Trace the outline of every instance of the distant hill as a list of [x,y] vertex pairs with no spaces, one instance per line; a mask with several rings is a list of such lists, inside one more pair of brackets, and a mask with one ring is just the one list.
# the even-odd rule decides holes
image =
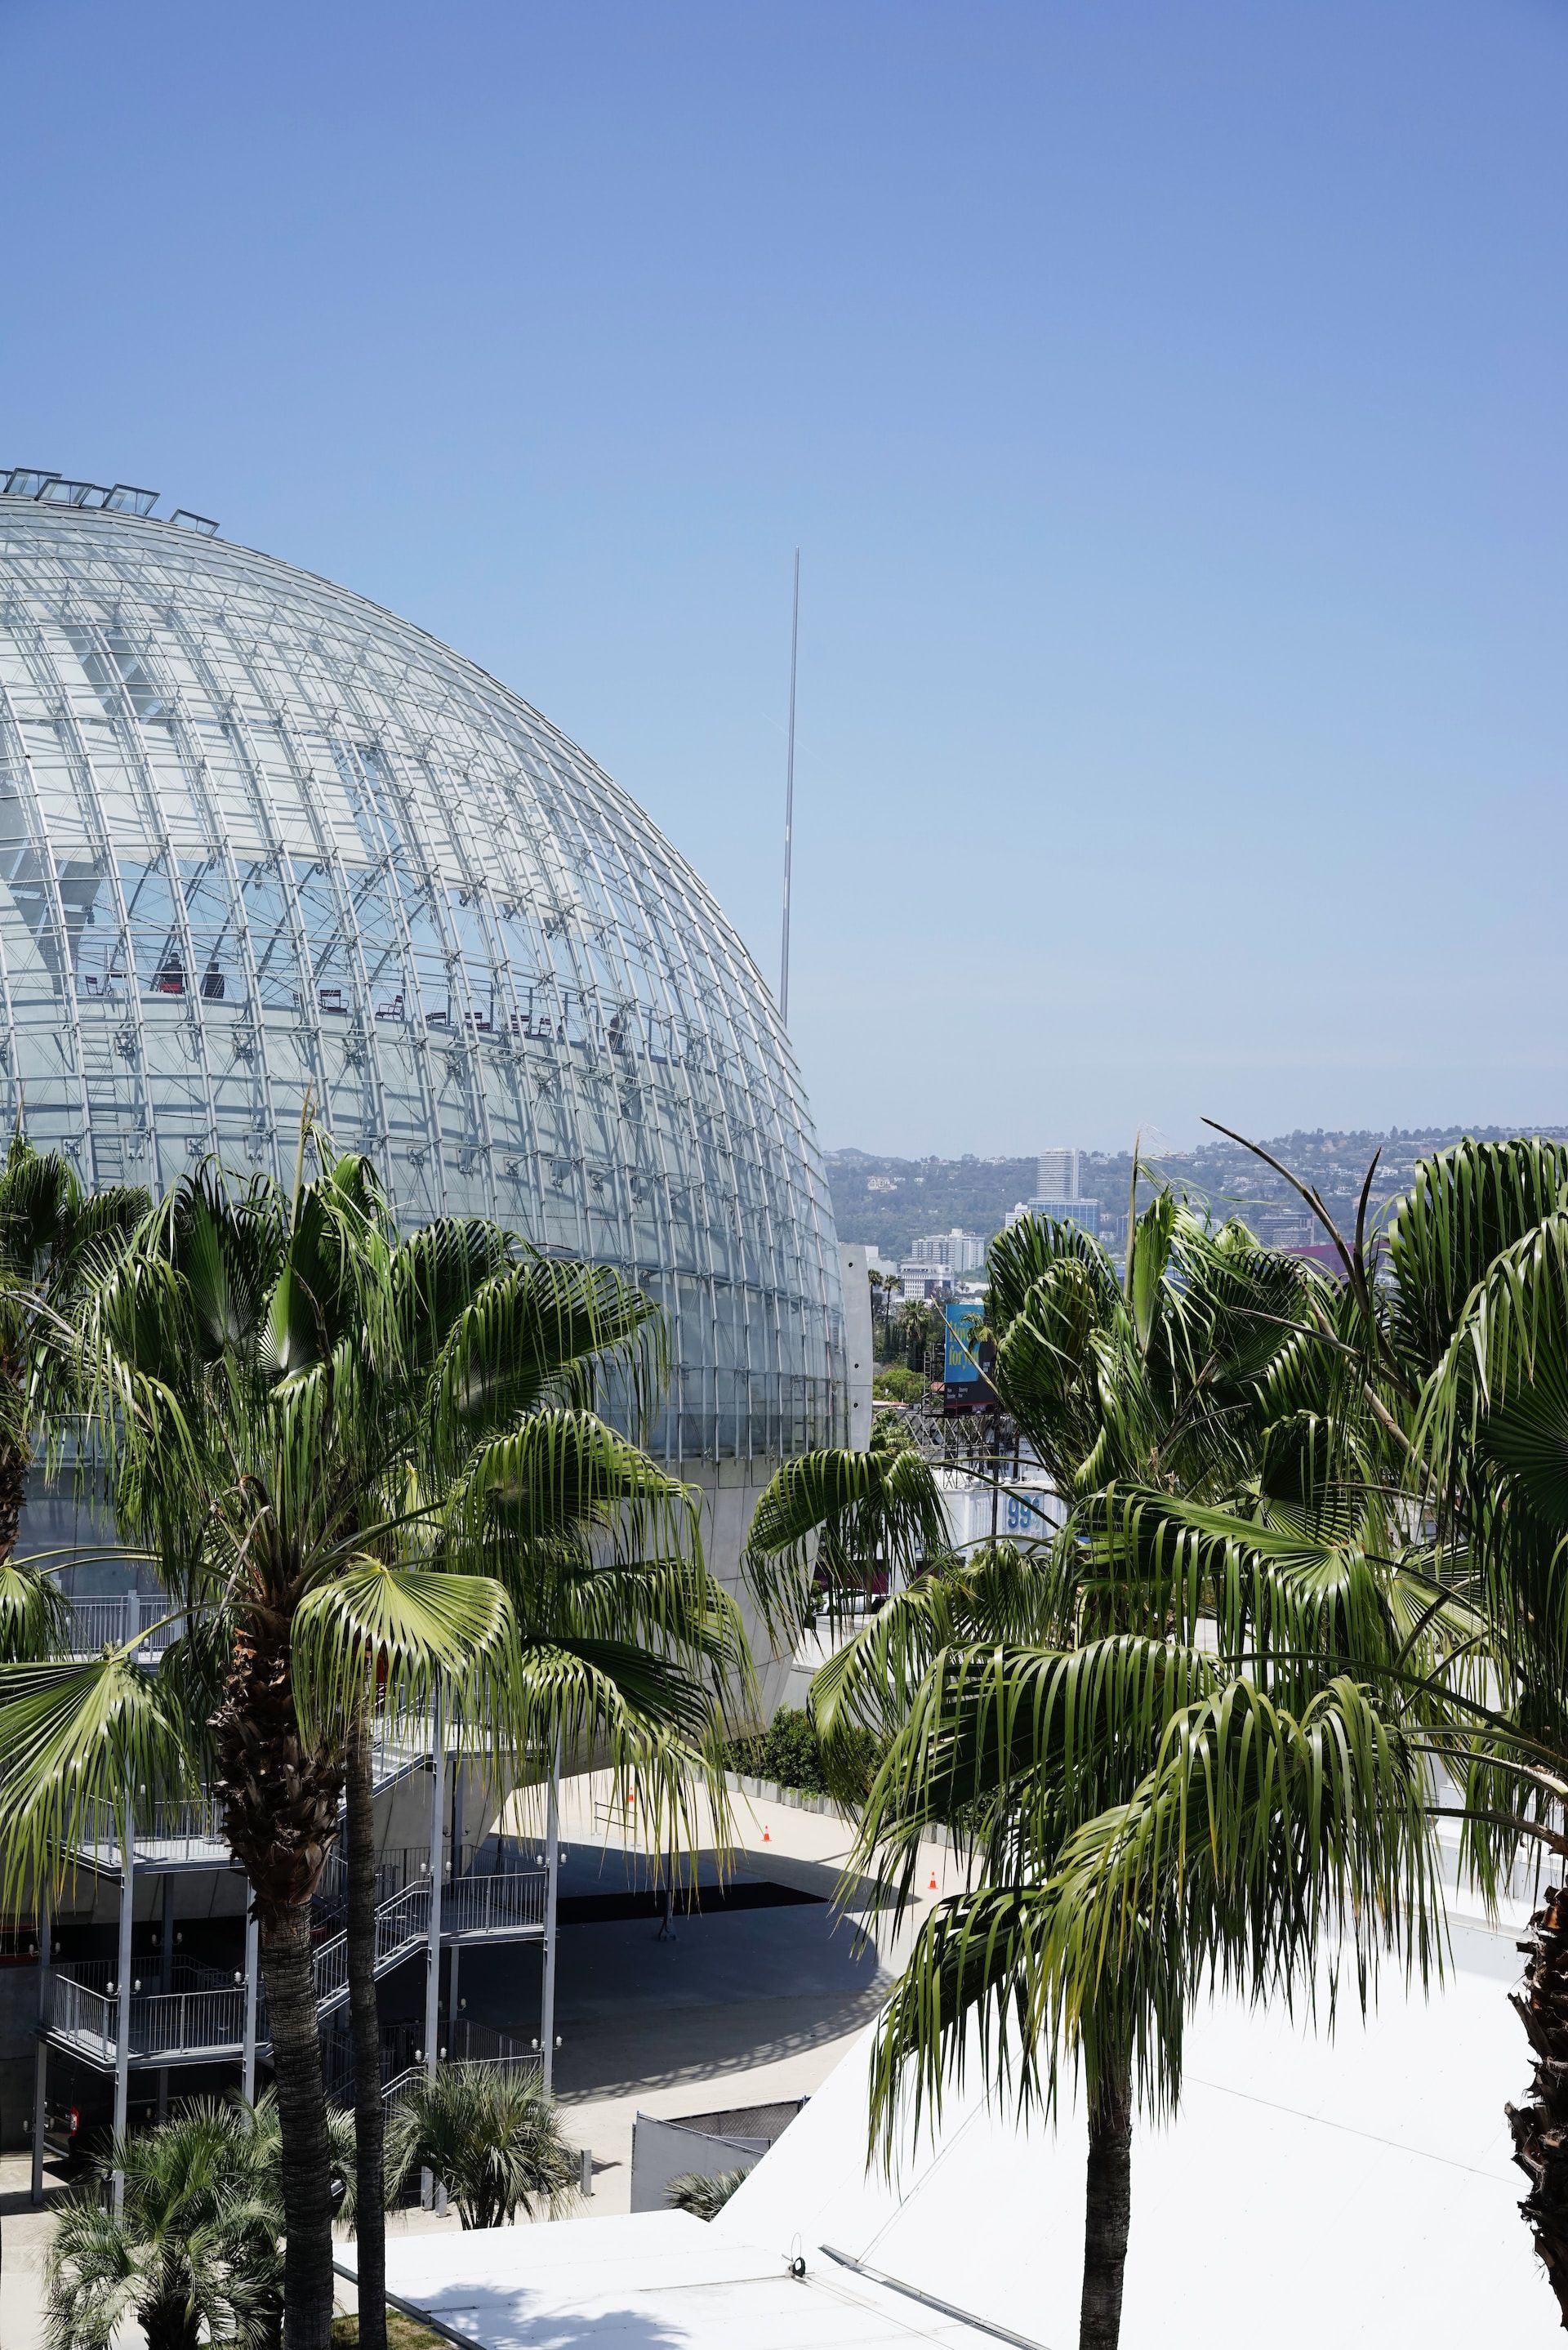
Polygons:
[[[917,1237],[961,1226],[989,1238],[1001,1229],[1011,1208],[1035,1191],[1035,1158],[909,1159],[847,1149],[828,1154],[826,1160],[839,1238],[876,1247],[886,1259],[905,1256]],[[1303,1130],[1266,1139],[1262,1147],[1304,1180],[1317,1187],[1342,1229],[1353,1227],[1360,1189],[1375,1153],[1380,1153],[1371,1195],[1371,1212],[1385,1211],[1409,1186],[1416,1163],[1471,1133],[1485,1140],[1529,1130],[1568,1140],[1565,1127],[1362,1131]],[[1265,1238],[1282,1245],[1321,1237],[1310,1215],[1282,1178],[1241,1147],[1217,1135],[1189,1152],[1164,1155],[1150,1163],[1159,1178],[1217,1216],[1239,1214]],[[1080,1190],[1101,1201],[1101,1230],[1115,1243],[1123,1236],[1132,1175],[1131,1154],[1083,1154]]]

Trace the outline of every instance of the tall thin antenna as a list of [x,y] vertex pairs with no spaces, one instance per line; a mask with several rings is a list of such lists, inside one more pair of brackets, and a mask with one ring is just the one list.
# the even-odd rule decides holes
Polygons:
[[779,997],[781,1018],[786,1025],[788,1021],[794,755],[800,566],[799,547],[794,550],[786,778],[781,972]]

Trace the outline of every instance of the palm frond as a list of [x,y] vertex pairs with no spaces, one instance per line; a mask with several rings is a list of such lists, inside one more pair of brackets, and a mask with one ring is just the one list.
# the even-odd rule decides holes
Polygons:
[[1298,1720],[1241,1683],[1218,1688],[1168,1721],[1155,1765],[1126,1803],[1099,1810],[1065,1836],[1051,1874],[1041,1881],[992,1883],[942,1904],[927,1918],[877,2031],[872,2070],[873,2131],[887,2160],[893,2158],[902,2120],[940,2115],[944,2095],[977,2060],[991,2093],[1029,2103],[1054,2095],[1063,2064],[1082,2064],[1092,2099],[1103,2080],[1130,2067],[1143,2104],[1158,2111],[1179,2098],[1185,2014],[1211,1984],[1313,2004],[1324,1981],[1333,2002],[1340,1980],[1339,1937],[1356,1993],[1365,2006],[1385,1956],[1423,1981],[1442,1970],[1443,1934],[1435,1848],[1419,1761],[1352,1682],[1327,1686]]
[[515,1646],[514,1612],[504,1586],[491,1576],[398,1565],[360,1555],[306,1594],[294,1617],[293,1644],[296,1700],[303,1734],[315,1744],[328,1745],[341,1738],[343,1726],[365,1707],[372,1678],[381,1687],[385,1706],[395,1716],[421,1716],[442,1689],[462,1690],[463,1715],[475,1737],[509,1711],[505,1695]]
[[941,1496],[929,1464],[917,1452],[825,1449],[800,1455],[784,1463],[760,1498],[752,1521],[745,1561],[749,1583],[773,1637],[798,1627],[812,1564],[827,1585],[829,1598],[867,1590],[874,1569],[886,1569],[890,1582],[904,1581],[928,1561],[945,1556],[950,1544]]
[[0,1664],[40,1660],[56,1655],[63,1646],[71,1611],[52,1574],[30,1562],[0,1561]]
[[1171,1722],[1216,1689],[1220,1677],[1213,1659],[1165,1640],[1122,1634],[1063,1651],[978,1645],[942,1650],[933,1658],[873,1782],[861,1818],[856,1866],[875,1871],[884,1898],[901,1907],[909,1899],[921,1838],[939,1826],[991,1876],[1035,1879],[1053,1866],[1063,1841],[1079,1824],[1129,1795],[1156,1761]]
[[102,1822],[118,1823],[147,1802],[184,1799],[200,1791],[194,1740],[157,1678],[137,1666],[133,1645],[112,1648],[95,1660],[0,1666],[0,1904],[14,1909],[31,1879],[57,1887],[75,1851],[98,1841]]

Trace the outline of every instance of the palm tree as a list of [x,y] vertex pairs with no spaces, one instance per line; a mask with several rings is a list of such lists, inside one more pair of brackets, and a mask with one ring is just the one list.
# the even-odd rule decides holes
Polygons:
[[[372,1657],[414,1705],[433,1702],[463,1666],[463,1634],[450,1612],[463,1589],[450,1575],[472,1548],[448,1504],[489,1440],[514,1431],[524,1417],[564,1419],[591,1397],[596,1375],[614,1367],[638,1379],[637,1346],[656,1328],[649,1304],[611,1271],[528,1256],[506,1232],[478,1221],[440,1222],[400,1240],[382,1194],[363,1169],[344,1236],[354,1263],[353,1307],[339,1345],[352,1366],[354,1408],[342,1418],[342,1524],[352,1523],[360,1546],[355,1564],[305,1600],[296,1629],[302,1662],[327,1675],[315,1709],[322,1721],[343,1722],[348,1981],[358,2154],[359,2272],[367,2300],[360,2343],[372,2350],[383,2340],[382,2114],[375,1967],[375,1840],[371,1797]],[[487,1708],[483,1687],[466,1698],[467,1735],[510,1744],[506,1700]],[[582,1501],[539,1486],[534,1497],[559,1536],[569,1537],[582,1518]],[[573,1424],[613,1486],[609,1431],[592,1419]],[[514,1640],[505,1652],[513,1703],[526,1711],[521,1652]],[[623,1460],[622,1484],[648,1472],[659,1489],[678,1492],[649,1463]],[[488,1634],[467,1655],[499,1661]]]
[[[108,2350],[119,2328],[131,2317],[140,2325],[150,2350],[196,2350],[200,2343],[231,2339],[251,2350],[266,2350],[280,2335],[283,2303],[281,2169],[275,2107],[266,2099],[255,2109],[200,2100],[153,2131],[119,2139],[101,2156],[88,2181],[61,2205],[45,2265],[45,2322],[51,2350]],[[117,2172],[124,2180],[121,2209],[109,2209],[104,2189]],[[337,2156],[351,2174],[353,2153],[339,2143]]]
[[[636,1791],[638,1814],[664,1847],[693,1835],[692,1790],[703,1783],[722,1813],[722,1714],[749,1662],[737,1611],[702,1565],[693,1496],[590,1409],[594,1371],[607,1356],[633,1408],[648,1384],[651,1309],[613,1274],[545,1260],[489,1226],[441,1224],[399,1243],[369,1168],[323,1153],[323,1173],[287,1197],[262,1180],[240,1187],[201,1169],[153,1214],[93,1301],[89,1329],[123,1527],[155,1554],[172,1599],[201,1620],[150,1675],[123,1649],[82,1665],[17,1667],[0,1682],[0,1737],[14,1761],[0,1787],[7,1877],[62,1865],[92,1802],[188,1791],[210,1767],[256,1909],[284,2144],[289,2350],[321,2350],[331,2306],[327,2143],[309,1939],[310,1899],[332,1845],[346,1770],[356,1877],[369,1848],[365,1748],[376,1676],[393,1717],[461,1684],[464,1732],[535,1777],[558,1755],[604,1755]],[[379,2314],[379,2108],[369,1900],[354,1904],[356,2067],[369,2308]]]
[[46,1565],[17,1564],[13,1557],[24,1513],[35,1432],[41,1424],[57,1450],[81,1396],[73,1388],[74,1356],[68,1318],[84,1287],[104,1268],[148,1207],[144,1191],[116,1186],[88,1196],[69,1159],[59,1152],[37,1152],[18,1125],[0,1170],[0,1659],[45,1654],[63,1629],[64,1605]]
[[[1327,1441],[1323,1388],[1345,1382],[1338,1353],[1303,1343],[1340,1309],[1331,1284],[1231,1225],[1214,1232],[1164,1195],[1134,1222],[1123,1282],[1094,1240],[1073,1228],[1025,1222],[992,1245],[990,1295],[999,1391],[1071,1511],[1058,1539],[974,1556],[834,1659],[812,1692],[826,1737],[837,1721],[876,1721],[893,1734],[862,1819],[857,1865],[877,1870],[888,1899],[910,1900],[920,1838],[940,1825],[973,1857],[976,1885],[929,1914],[878,2033],[873,2107],[888,2147],[905,2091],[937,2104],[978,2030],[990,2079],[1051,2095],[1064,2051],[1082,2063],[1089,2128],[1081,2344],[1096,2350],[1116,2343],[1129,2220],[1133,2114],[1179,2095],[1182,2014],[1206,1969],[1254,1960],[1288,1987],[1305,1978],[1327,1933],[1348,1923],[1363,1982],[1384,1947],[1417,1968],[1432,1962],[1430,1863],[1417,1759],[1338,1664],[1363,1645],[1386,1663],[1430,1595],[1388,1568],[1381,1523],[1344,1524],[1337,1500],[1345,1465]],[[1254,1846],[1206,1806],[1214,1772],[1242,1774],[1233,1810],[1262,1835]],[[1193,1857],[1175,1891],[1150,1864],[1165,1838]],[[1228,1535],[1227,1504],[1249,1531],[1246,1543]]]
[[532,2219],[540,2204],[554,2217],[578,2189],[579,2158],[563,2135],[558,2108],[532,2072],[460,2064],[442,2068],[417,2082],[394,2110],[389,2135],[388,2196],[394,2201],[415,2169],[427,2168],[445,2189],[465,2230],[511,2225],[523,2210]]
[[713,2174],[691,2172],[680,2175],[670,2181],[666,2193],[666,2208],[680,2210],[704,2220],[713,2220],[750,2174],[743,2167]]
[[[1496,1146],[1467,1141],[1422,1166],[1391,1224],[1387,1249],[1395,1285],[1386,1322],[1390,1383],[1419,1392],[1414,1485],[1438,1524],[1444,1574],[1469,1597],[1484,1624],[1487,1680],[1457,1685],[1451,1670],[1435,1689],[1446,1716],[1432,1736],[1439,1808],[1462,1820],[1462,1857],[1488,1897],[1495,1897],[1523,1857],[1535,1884],[1543,1866],[1560,1880],[1568,1867],[1568,1147],[1521,1139]],[[1531,2098],[1506,2107],[1517,2160],[1530,2185],[1521,2208],[1568,2327],[1568,1893],[1549,1884],[1531,1922],[1524,1990],[1513,1997],[1534,2059]]]
[[[1365,1204],[1353,1238],[1338,1235],[1324,1201],[1306,1185],[1296,1187],[1336,1243],[1345,1274],[1339,1326],[1303,1333],[1303,1346],[1336,1377],[1335,1425],[1358,1424],[1365,1457],[1348,1466],[1336,1503],[1342,1514],[1382,1523],[1381,1555],[1402,1556],[1397,1596],[1406,1638],[1368,1678],[1383,1731],[1422,1757],[1429,1815],[1459,1823],[1461,1865],[1490,1901],[1522,1871],[1531,1883],[1568,1865],[1568,1146],[1522,1137],[1495,1145],[1467,1140],[1419,1165],[1388,1226],[1382,1278],[1366,1242]],[[1568,1894],[1549,1884],[1531,1922],[1525,1986],[1513,1997],[1535,2064],[1530,2101],[1505,2108],[1528,2192],[1521,2206],[1564,2321],[1568,2316]],[[1232,1525],[1221,1536],[1247,1561],[1256,1537]]]

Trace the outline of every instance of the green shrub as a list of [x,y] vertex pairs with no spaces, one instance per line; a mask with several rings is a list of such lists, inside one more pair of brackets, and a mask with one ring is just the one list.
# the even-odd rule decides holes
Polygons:
[[863,1800],[880,1757],[879,1742],[869,1730],[851,1732],[840,1767],[832,1774],[810,1715],[801,1709],[780,1708],[768,1730],[760,1736],[732,1742],[728,1756],[730,1767],[739,1773],[769,1781],[794,1791],[857,1802]]
[[745,2168],[736,2168],[711,2176],[698,2173],[682,2174],[670,2181],[666,2196],[667,2208],[687,2212],[704,2220],[711,2220],[749,2174]]

